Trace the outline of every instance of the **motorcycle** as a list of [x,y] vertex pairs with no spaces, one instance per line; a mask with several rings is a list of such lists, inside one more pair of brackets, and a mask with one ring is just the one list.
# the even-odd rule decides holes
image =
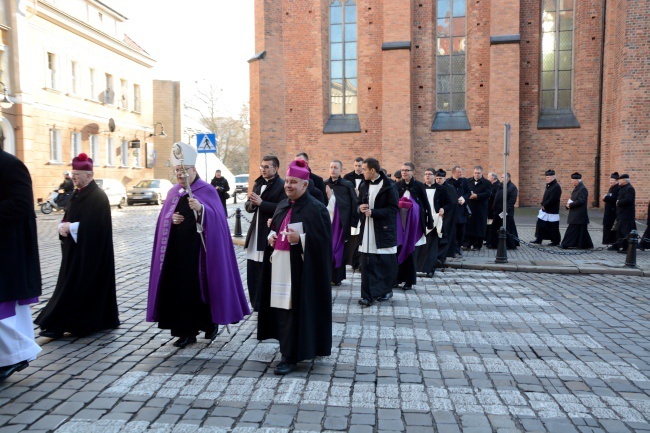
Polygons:
[[66,210],[69,201],[69,197],[65,197],[71,194],[61,194],[58,190],[54,190],[54,191],[50,193],[43,203],[41,205],[41,210],[43,214],[49,214],[53,211]]

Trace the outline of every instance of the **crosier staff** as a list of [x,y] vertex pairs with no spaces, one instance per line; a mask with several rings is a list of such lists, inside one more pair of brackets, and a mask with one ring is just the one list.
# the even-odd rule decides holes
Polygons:
[[[180,165],[183,176],[185,180],[185,188],[187,192],[190,199],[194,199],[189,180],[189,173],[184,165],[184,161],[183,152],[181,146],[177,143],[175,143],[173,149],[174,156],[180,161]],[[199,234],[204,250],[206,250],[206,247],[203,234],[203,228],[199,220],[199,216],[197,211],[193,210],[196,222],[197,233]]]

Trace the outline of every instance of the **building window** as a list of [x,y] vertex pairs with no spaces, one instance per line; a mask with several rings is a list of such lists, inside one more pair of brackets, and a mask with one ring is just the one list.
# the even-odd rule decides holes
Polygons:
[[57,129],[52,128],[49,132],[50,132],[50,144],[51,156],[50,158],[52,162],[62,162],[62,150],[61,135],[61,131]]
[[113,76],[107,73],[106,75],[105,73],[105,80],[104,103],[106,104],[113,104],[114,102],[114,93]]
[[330,115],[357,115],[358,95],[357,52],[357,10],[355,0],[333,0],[330,5]]
[[99,136],[97,135],[90,135],[90,156],[93,161],[94,165],[99,163]]
[[96,89],[96,73],[95,69],[91,68],[89,70],[89,99],[93,100],[97,100]]
[[72,159],[77,156],[82,152],[82,136],[80,132],[73,132],[71,135],[71,159]]
[[128,109],[128,84],[126,80],[122,79],[120,80],[121,88],[121,92],[120,96],[121,98],[120,103],[120,107],[123,109]]
[[134,84],[133,89],[133,103],[134,111],[139,113],[140,111],[141,113],[141,102],[140,97],[141,99],[140,90],[140,86],[136,84]]
[[466,69],[466,0],[437,0],[437,29],[436,34],[437,38],[436,61],[436,111],[441,112],[457,112],[465,110]]
[[573,23],[574,19],[573,0],[543,0],[542,21],[542,34],[541,89],[542,93],[541,100],[542,111],[571,109],[572,101],[572,73]]
[[57,74],[56,55],[52,53],[48,52],[47,55],[47,67],[48,69],[46,79],[46,87],[52,89],[57,89]]
[[121,143],[121,166],[125,166],[124,167],[128,166],[128,144],[129,144],[128,140],[122,140]]
[[107,151],[107,166],[114,166],[114,155],[115,151],[114,146],[114,141],[112,137],[107,137],[106,143]]
[[70,64],[70,93],[74,95],[78,94],[79,79],[78,64],[76,61],[71,61]]

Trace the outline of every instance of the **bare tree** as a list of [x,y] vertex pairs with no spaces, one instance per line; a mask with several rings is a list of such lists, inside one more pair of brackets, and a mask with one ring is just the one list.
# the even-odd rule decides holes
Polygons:
[[248,104],[243,105],[237,118],[219,115],[219,97],[222,90],[210,84],[203,88],[199,88],[193,96],[191,102],[185,102],[184,106],[192,118],[199,122],[201,126],[217,135],[217,151],[216,155],[234,174],[247,173],[249,166],[249,153],[250,125]]

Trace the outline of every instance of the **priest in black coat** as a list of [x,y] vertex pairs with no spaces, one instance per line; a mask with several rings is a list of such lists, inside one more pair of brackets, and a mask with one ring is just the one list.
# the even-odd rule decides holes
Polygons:
[[31,177],[27,167],[16,157],[6,152],[0,147],[0,332],[0,383],[11,375],[27,367],[29,362],[42,350],[34,340],[34,332],[29,304],[36,303],[41,293],[41,277],[35,212]]
[[467,203],[471,211],[471,215],[466,225],[463,244],[463,249],[468,250],[480,250],[486,237],[488,213],[488,203],[491,191],[491,185],[489,181],[483,177],[483,168],[480,166],[475,166],[473,170],[473,179],[466,179],[470,193]]
[[[620,174],[618,181],[620,188],[618,199],[616,203],[617,239],[622,239],[626,238],[632,230],[636,230],[635,213],[635,190],[630,181],[629,174]],[[628,240],[623,240],[616,246],[622,249],[621,252],[626,252],[628,247]]]
[[[346,264],[351,266],[354,270],[358,270],[360,266],[360,254],[358,249],[360,242],[358,234],[359,234],[359,225],[351,229],[351,234],[345,246],[344,257],[345,255]],[[363,158],[357,157],[354,161],[354,170],[343,176],[345,180],[351,182],[354,186],[358,198],[360,184],[364,181],[364,178],[362,170]]]
[[541,204],[541,210],[539,211],[536,225],[535,238],[531,243],[541,244],[543,240],[551,240],[551,246],[559,246],[561,239],[561,235],[559,229],[559,224],[560,218],[559,213],[562,190],[556,179],[556,175],[554,170],[547,170],[545,173],[546,187]]
[[398,193],[394,183],[382,172],[378,161],[374,158],[367,158],[363,163],[363,169],[365,180],[360,187],[359,194],[360,198],[359,213],[361,220],[361,228],[360,232],[361,244],[359,248],[361,255],[361,299],[357,302],[363,307],[369,307],[376,301],[388,301],[393,296],[392,288],[397,276],[397,235]]
[[330,165],[330,177],[325,182],[326,190],[328,197],[328,209],[332,223],[333,255],[332,286],[339,286],[346,277],[345,247],[351,235],[351,229],[357,227],[359,220],[357,209],[358,204],[357,195],[353,184],[341,177],[342,166],[342,162],[338,160],[333,160]]
[[[514,217],[515,213],[515,206],[518,195],[518,189],[511,181],[510,172],[507,175],[507,184],[502,174],[502,182],[495,196],[493,205],[494,219],[493,223],[500,229],[503,225],[503,203],[504,185],[506,185],[506,209],[505,213],[506,223],[506,231],[507,235],[506,244],[507,249],[516,249],[520,244],[518,240],[518,232],[516,226]],[[495,245],[488,245],[488,247],[497,248],[498,238],[495,238]]]
[[[639,241],[639,250],[644,251],[645,251],[650,248],[650,204],[649,202],[648,207],[647,214],[646,229],[643,235]],[[646,239],[648,240],[643,240]]]
[[[607,194],[603,197],[603,201],[605,204],[603,218],[603,231],[602,244],[607,245],[615,243],[617,240],[617,231],[612,229],[616,220],[616,202],[618,198],[620,187],[618,184],[619,175],[617,171],[610,175],[609,183],[610,187]],[[618,250],[618,245],[611,245],[607,250]]]
[[76,188],[62,222],[59,225],[59,238],[62,244],[62,260],[56,287],[51,298],[35,321],[42,329],[39,335],[50,338],[61,338],[66,331],[78,336],[83,336],[95,332],[115,328],[119,326],[116,292],[114,254],[110,205],[106,195],[93,179],[93,161],[83,153],[73,159],[72,178]]
[[[416,249],[416,265],[417,271],[423,273],[428,277],[433,277],[436,267],[443,266],[446,255],[446,248],[448,244],[448,237],[446,231],[456,233],[452,230],[453,226],[449,223],[455,216],[456,203],[455,192],[451,186],[443,185],[445,178],[445,174],[438,176],[436,170],[428,167],[425,171],[425,180],[424,185],[431,210],[432,224],[433,229],[427,229],[426,239],[426,243]],[[445,215],[449,216],[445,220]]]
[[[414,177],[414,164],[411,162],[405,162],[401,169],[402,179],[396,182],[399,198],[406,197],[417,203],[419,211],[419,218],[421,237],[415,244],[416,247],[426,244],[426,231],[433,228],[432,221],[430,204],[423,183],[418,181]],[[398,265],[397,285],[404,283],[403,290],[410,290],[416,282],[416,261],[415,254],[411,253]],[[398,248],[398,256],[401,249],[405,246],[401,244]],[[398,224],[402,224],[402,219],[398,218]]]
[[332,239],[330,218],[326,208],[307,192],[309,173],[305,161],[293,161],[288,168],[285,184],[285,192],[288,198],[282,201],[277,207],[271,223],[268,247],[265,254],[259,298],[258,340],[275,339],[279,340],[282,359],[273,372],[278,375],[284,375],[294,371],[298,362],[320,356],[330,356],[332,343],[332,293],[331,289]]
[[466,207],[467,201],[470,195],[470,191],[466,180],[462,176],[462,168],[459,166],[455,166],[452,170],[452,175],[446,182],[456,190],[457,198],[456,227],[456,235],[454,241],[449,247],[448,256],[453,257],[457,255],[462,255],[461,248],[465,232],[465,227],[468,220],[468,213]]
[[491,184],[490,196],[488,200],[488,215],[486,239],[485,245],[489,248],[496,248],[498,240],[498,228],[494,222],[494,212],[493,207],[496,194],[501,184],[496,173],[490,172],[488,175],[488,180]]
[[588,191],[582,182],[582,178],[581,174],[576,172],[571,175],[572,182],[574,187],[570,199],[567,201],[566,208],[570,211],[567,219],[568,227],[559,248],[568,248],[589,249],[593,248],[593,243],[589,234],[588,229],[589,220],[587,208],[588,204]]
[[247,283],[250,303],[255,311],[257,310],[257,295],[259,290],[260,278],[264,253],[268,244],[267,237],[269,233],[267,222],[273,215],[279,203],[287,197],[284,191],[284,180],[278,175],[279,161],[276,156],[270,155],[263,157],[260,167],[261,174],[255,181],[252,192],[245,204],[246,211],[253,214],[253,218],[248,230],[244,246],[246,250],[247,266]]

